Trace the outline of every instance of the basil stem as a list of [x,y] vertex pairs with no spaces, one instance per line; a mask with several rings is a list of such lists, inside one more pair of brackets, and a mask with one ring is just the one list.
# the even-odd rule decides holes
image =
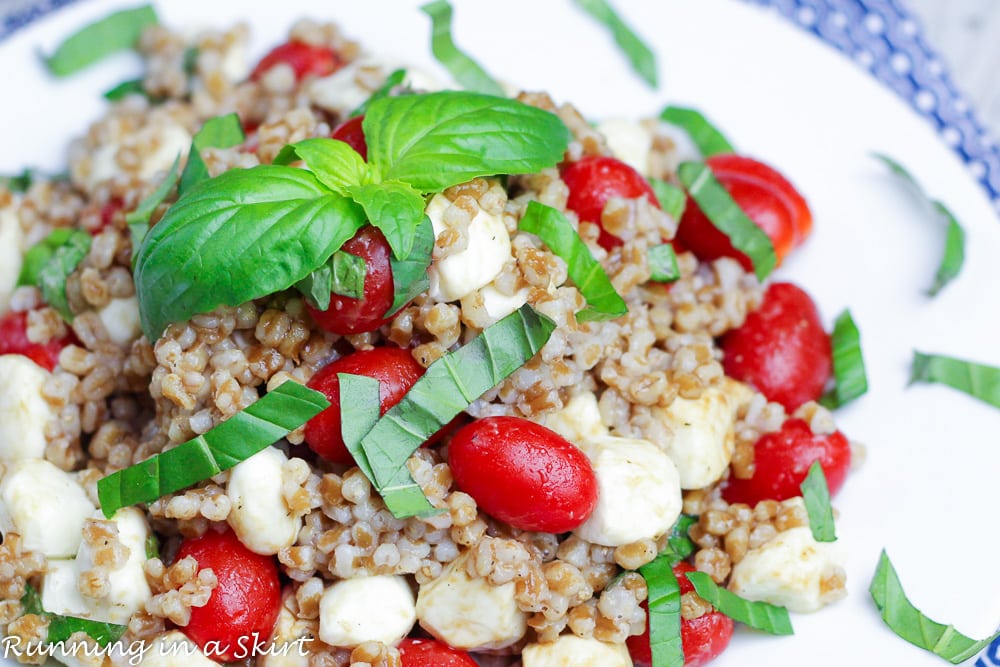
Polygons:
[[468,90],[504,97],[503,89],[478,63],[456,46],[453,40],[451,27],[453,12],[451,4],[446,0],[437,0],[421,5],[420,9],[432,19],[431,50],[436,59],[445,67],[458,83]]
[[431,263],[435,240],[433,226],[429,218],[424,216],[422,222],[418,225],[410,254],[405,258],[400,260],[390,256],[390,264],[394,289],[393,301],[384,317],[393,316],[415,297],[429,288],[428,270]]
[[181,490],[231,468],[286,436],[330,405],[323,394],[288,380],[249,406],[207,432],[137,464],[110,474],[98,482],[98,494],[102,511],[108,519],[120,508],[140,503],[150,503],[164,495]]
[[709,575],[701,572],[690,572],[685,574],[695,589],[696,593],[725,615],[750,627],[775,635],[790,635],[794,633],[787,609],[783,607],[764,602],[746,600],[714,583]]
[[137,45],[145,29],[158,23],[156,12],[150,4],[119,11],[85,27],[65,40],[52,55],[44,58],[45,63],[52,74],[59,77],[70,75],[116,52],[132,49]]
[[16,286],[37,286],[39,274],[44,266],[49,262],[56,249],[67,243],[72,236],[78,231],[73,228],[63,227],[55,229],[44,239],[33,246],[25,253]]
[[388,75],[384,83],[377,89],[360,105],[351,112],[347,117],[351,118],[365,114],[369,105],[375,101],[389,96],[394,89],[402,85],[406,76],[406,69],[396,69]]
[[649,182],[656,196],[661,209],[676,221],[679,221],[686,207],[687,196],[683,189],[665,181],[658,179],[650,179]]
[[198,183],[209,178],[208,168],[201,156],[201,151],[210,148],[229,148],[241,144],[245,137],[239,117],[235,112],[226,115],[213,118],[206,121],[193,138],[186,165],[181,175],[178,190],[179,194],[183,194]]
[[946,385],[1000,409],[1000,368],[947,356],[932,354],[925,354],[915,350],[911,370],[910,383],[936,383]]
[[827,407],[836,408],[846,404],[866,393],[868,389],[866,370],[860,343],[860,334],[849,310],[845,310],[837,317],[831,339],[833,366],[835,384],[833,390],[824,396],[820,402]]
[[681,597],[680,586],[672,568],[676,562],[669,554],[661,554],[651,562],[638,568],[646,582],[648,591],[648,618],[650,645],[652,664],[656,667],[683,667],[685,660],[681,638]]
[[45,618],[48,622],[46,644],[53,644],[67,641],[71,635],[77,632],[82,632],[92,638],[102,647],[118,640],[124,633],[128,626],[95,621],[76,617],[59,615],[47,612],[42,607],[40,596],[31,584],[25,584],[25,592],[20,601],[25,614],[33,614]]
[[666,243],[660,245],[651,247],[647,249],[647,262],[651,271],[650,280],[654,282],[665,283],[674,282],[680,278],[680,272],[675,251],[671,244]]
[[655,89],[658,85],[657,65],[655,55],[647,45],[620,17],[611,5],[605,0],[574,0],[574,3],[610,30],[616,43],[628,59],[632,67],[649,86]]
[[74,315],[69,306],[66,294],[66,283],[69,276],[75,271],[79,264],[88,255],[92,242],[91,234],[81,230],[75,230],[66,237],[62,244],[54,248],[51,255],[37,272],[37,283],[42,293],[43,299],[60,314],[67,323],[72,323]]
[[150,218],[158,206],[162,203],[177,184],[179,179],[180,154],[175,159],[165,178],[156,189],[142,200],[135,210],[126,215],[126,221],[129,227],[132,245],[132,265],[134,269],[140,247],[149,229]]
[[809,524],[814,540],[818,542],[831,542],[836,541],[835,526],[833,512],[830,502],[830,496],[824,472],[819,460],[815,460],[811,465],[805,478],[800,485],[802,495],[809,519]]
[[704,158],[719,154],[728,154],[735,153],[735,149],[727,139],[701,112],[696,109],[676,106],[668,106],[660,113],[660,119],[680,128],[688,135],[697,147]]

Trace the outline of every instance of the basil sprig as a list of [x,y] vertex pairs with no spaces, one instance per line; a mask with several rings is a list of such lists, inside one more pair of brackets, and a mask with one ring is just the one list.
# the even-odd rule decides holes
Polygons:
[[707,158],[714,155],[734,153],[735,149],[725,136],[699,111],[695,109],[677,106],[668,106],[660,114],[661,119],[684,130],[694,143],[703,157]]
[[419,7],[432,20],[431,50],[434,56],[449,72],[456,81],[468,90],[499,96],[505,96],[502,87],[473,59],[454,44],[451,27],[453,12],[451,4],[446,0],[435,0]]
[[815,460],[811,465],[806,476],[800,485],[800,488],[809,519],[809,523],[812,535],[816,542],[831,542],[836,541],[835,526],[829,491],[825,475],[819,460]]
[[1000,637],[1000,631],[983,640],[975,640],[961,633],[952,625],[945,625],[931,620],[915,607],[906,596],[897,573],[884,549],[880,557],[869,591],[885,623],[897,636],[954,664],[959,664],[973,657]]
[[43,58],[51,74],[61,77],[77,72],[113,53],[132,49],[136,47],[145,29],[158,23],[156,12],[150,4],[134,8],[118,11],[83,28],[63,41],[53,54]]
[[708,574],[700,572],[690,572],[685,575],[695,588],[696,593],[725,615],[752,628],[776,635],[789,635],[794,634],[787,608],[760,601],[749,601],[717,585]]
[[209,178],[208,168],[201,156],[201,151],[210,148],[228,148],[239,145],[244,141],[245,137],[239,117],[235,112],[222,116],[212,118],[206,121],[193,138],[186,165],[180,177],[180,182],[178,188],[179,194],[183,194],[198,183]]
[[530,201],[519,225],[520,229],[536,235],[558,256],[566,262],[569,276],[587,301],[588,307],[575,314],[578,321],[604,320],[617,318],[627,313],[628,309],[624,300],[616,291],[610,279],[599,262],[595,259],[568,220],[560,211],[536,201]]
[[648,180],[653,190],[661,209],[676,221],[679,221],[686,207],[687,196],[683,189],[663,180],[656,178]]
[[164,495],[181,490],[231,468],[286,436],[330,405],[323,394],[288,380],[249,406],[207,432],[139,463],[111,474],[98,482],[98,494],[102,511],[109,519],[120,508],[140,503],[150,503]]
[[946,385],[1000,409],[1000,368],[943,355],[921,353],[915,350],[911,368],[910,383],[936,383]]
[[680,585],[671,567],[677,562],[668,554],[660,554],[656,559],[638,569],[646,582],[648,591],[648,622],[652,665],[656,667],[683,667],[685,660],[681,638],[681,598]]
[[649,86],[655,89],[658,84],[657,66],[655,55],[647,45],[620,17],[613,7],[605,0],[574,0],[574,3],[610,30],[616,43],[626,56],[632,67]]
[[867,375],[860,342],[860,334],[849,310],[845,309],[836,319],[831,339],[833,367],[835,384],[832,390],[822,397],[821,402],[825,407],[834,408],[842,406],[866,393],[868,389]]
[[[67,234],[61,233],[57,237],[58,245],[50,244],[51,254],[41,263],[36,264],[34,259],[30,270],[37,268],[36,283],[40,289],[44,300],[61,315],[67,323],[72,323],[74,315],[69,306],[66,294],[66,285],[69,275],[75,271],[80,263],[88,255],[92,242],[91,234],[81,230],[73,230]],[[51,242],[52,235],[43,243]]]
[[44,610],[39,594],[31,584],[26,584],[24,594],[20,600],[24,613],[38,615],[48,620],[46,643],[51,644],[67,641],[71,635],[77,632],[83,632],[103,647],[119,639],[125,632],[127,626],[50,613]]

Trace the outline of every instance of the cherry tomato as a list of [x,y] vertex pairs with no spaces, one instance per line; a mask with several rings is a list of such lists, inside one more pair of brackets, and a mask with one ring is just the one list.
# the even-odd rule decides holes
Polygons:
[[96,235],[107,227],[113,224],[116,214],[123,209],[124,205],[123,201],[118,198],[112,198],[100,208],[100,222],[98,228],[89,230],[92,235]]
[[[733,634],[734,626],[733,620],[714,609],[696,619],[681,619],[681,636],[685,667],[699,667],[708,663],[722,653],[728,645]],[[644,634],[627,637],[626,643],[635,667],[651,667],[652,660],[648,619]],[[694,591],[693,586],[684,574],[695,571],[694,567],[684,561],[673,566],[673,571],[678,581],[681,595]],[[645,601],[641,604],[648,614],[648,605]]]
[[32,343],[27,336],[27,325],[28,313],[24,311],[9,311],[0,318],[0,354],[20,354],[27,357],[48,371],[52,371],[58,363],[58,357],[61,350],[68,345],[77,342],[76,337],[70,332],[67,336],[50,340],[47,344]]
[[584,453],[552,430],[528,420],[505,416],[480,419],[464,427],[453,436],[449,448],[449,462],[457,487],[472,496],[483,511],[520,529],[556,533],[569,531],[583,523],[593,511],[598,499],[597,479],[589,461]]
[[309,387],[324,394],[332,405],[307,422],[305,429],[305,441],[311,449],[326,460],[352,466],[354,462],[343,441],[341,427],[340,396],[338,373],[346,373],[374,378],[380,381],[380,414],[384,414],[401,400],[406,393],[423,374],[425,370],[412,356],[408,350],[390,347],[380,347],[356,352],[330,363],[314,375],[308,383]]
[[[790,183],[777,171],[765,164],[747,157],[727,154],[710,157],[706,163],[716,177],[746,214],[771,238],[779,264],[788,253],[803,242],[811,231],[812,221],[811,213],[804,199]],[[676,235],[682,243],[698,257],[705,260],[716,259],[723,256],[737,259],[747,271],[753,269],[749,257],[734,248],[727,237],[713,225],[690,196]]]
[[[562,179],[569,189],[567,208],[575,212],[581,221],[602,225],[602,213],[607,202],[612,197],[635,198],[644,197],[655,206],[659,206],[655,194],[646,179],[629,165],[615,158],[602,156],[587,156],[565,168],[562,173]],[[602,226],[598,242],[606,251],[623,244],[623,240],[609,233]]]
[[251,80],[258,81],[266,72],[279,63],[287,63],[294,71],[297,82],[308,76],[322,77],[331,74],[343,66],[344,62],[336,52],[328,47],[292,41],[276,47],[263,57],[254,69],[250,76]]
[[728,333],[722,338],[723,364],[727,375],[752,384],[771,401],[780,403],[791,412],[807,401],[819,399],[832,371],[832,355],[830,339],[823,328],[816,306],[807,293],[791,283],[773,283],[766,289],[760,308],[748,314],[743,326]]
[[200,537],[183,541],[177,554],[177,560],[190,556],[198,562],[199,569],[212,569],[218,581],[205,606],[191,608],[190,622],[182,631],[205,651],[210,659],[228,662],[252,648],[256,639],[266,643],[270,637],[281,606],[281,594],[278,570],[273,557],[253,553],[242,544],[230,529],[224,533],[209,532]]
[[435,640],[425,639],[408,638],[401,641],[397,647],[400,653],[402,661],[402,667],[476,667],[477,663],[465,652],[452,648],[446,644]]
[[827,435],[814,434],[807,423],[800,419],[789,419],[782,426],[781,431],[763,434],[754,445],[754,473],[750,479],[730,478],[723,490],[723,497],[730,503],[743,503],[753,506],[761,500],[769,499],[779,501],[801,495],[800,486],[813,462],[819,460],[823,469],[831,495],[839,491],[847,476],[851,461],[851,450],[847,439],[839,430]]
[[366,139],[362,129],[363,116],[356,116],[345,121],[335,128],[331,134],[331,138],[339,140],[344,142],[351,146],[363,159],[367,160],[367,148]]
[[376,329],[387,321],[383,316],[392,304],[394,296],[394,285],[390,262],[391,249],[380,230],[367,224],[342,246],[343,251],[364,259],[366,267],[363,298],[357,299],[332,293],[329,307],[321,312],[307,303],[307,308],[316,323],[332,333],[346,335],[368,332]]

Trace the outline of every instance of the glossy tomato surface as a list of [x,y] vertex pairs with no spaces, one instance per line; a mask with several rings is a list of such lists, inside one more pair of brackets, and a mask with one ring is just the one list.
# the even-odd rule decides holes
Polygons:
[[339,140],[344,142],[351,146],[363,159],[367,160],[367,148],[366,139],[363,131],[362,124],[364,116],[358,115],[345,121],[334,129],[331,134],[331,138]]
[[477,667],[477,663],[466,652],[455,649],[442,642],[429,639],[418,639],[408,638],[401,641],[398,647],[402,661],[402,667]]
[[296,80],[299,81],[308,76],[322,77],[331,74],[344,65],[343,61],[333,49],[324,46],[308,44],[303,42],[291,41],[276,47],[262,58],[250,75],[251,80],[258,80],[269,70],[280,63],[288,64],[294,72]]
[[580,220],[602,226],[598,241],[601,246],[609,250],[614,247],[622,245],[623,241],[618,237],[606,231],[602,224],[602,213],[607,202],[611,197],[634,198],[645,197],[649,202],[658,207],[658,202],[648,181],[631,166],[615,158],[603,156],[587,156],[565,168],[562,173],[562,179],[570,190],[566,208],[575,212]]
[[77,342],[71,331],[67,336],[57,339],[53,339],[45,344],[34,343],[29,340],[27,334],[28,311],[9,311],[0,318],[0,355],[7,354],[19,354],[27,357],[48,371],[52,371],[58,363],[59,352],[69,344]]

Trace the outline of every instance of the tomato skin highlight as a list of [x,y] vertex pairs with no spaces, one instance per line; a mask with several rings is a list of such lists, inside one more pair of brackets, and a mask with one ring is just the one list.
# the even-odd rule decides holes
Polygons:
[[308,446],[321,457],[329,461],[346,465],[354,465],[354,460],[346,448],[341,431],[340,395],[338,373],[345,373],[370,377],[379,380],[380,416],[398,403],[425,371],[408,350],[390,347],[380,347],[369,350],[358,351],[341,358],[320,369],[306,385],[324,394],[332,405],[305,424],[305,440]]
[[570,531],[584,522],[594,510],[598,499],[597,479],[589,460],[582,451],[550,429],[528,420],[505,416],[482,418],[464,427],[453,436],[449,446],[449,463],[457,487],[472,496],[483,511],[520,529],[556,533]]
[[466,652],[455,649],[440,641],[428,639],[407,638],[402,640],[397,647],[400,653],[402,661],[402,667],[477,667],[477,663]]
[[287,64],[294,70],[296,81],[300,81],[308,76],[322,77],[330,74],[341,68],[345,64],[340,56],[332,48],[296,41],[292,41],[277,46],[262,58],[249,76],[252,81],[257,81],[269,70],[280,63]]
[[274,557],[253,553],[243,545],[230,529],[223,533],[209,532],[200,537],[186,540],[182,543],[177,555],[178,560],[191,555],[198,563],[199,569],[212,569],[218,581],[205,606],[191,608],[190,622],[181,630],[204,651],[209,642],[218,642],[219,654],[212,651],[208,658],[225,662],[247,657],[240,654],[250,650],[254,644],[254,632],[260,641],[266,642],[270,637],[281,606],[281,593],[278,571]]
[[791,283],[772,283],[765,292],[760,307],[747,315],[746,320],[742,326],[726,334],[721,341],[725,373],[733,378],[750,383],[770,400],[780,403],[790,412],[806,402],[819,399],[832,372],[832,352],[830,338],[824,329],[816,306],[807,293]]
[[362,124],[364,116],[358,115],[345,121],[336,127],[331,134],[331,138],[345,142],[359,154],[363,159],[367,160],[367,145],[365,136],[363,132]]
[[51,372],[58,363],[58,358],[61,351],[65,346],[78,342],[71,330],[68,335],[57,339],[51,339],[47,344],[32,343],[27,336],[27,327],[28,311],[9,311],[0,318],[0,355],[7,354],[19,354],[27,357],[43,368]]
[[575,212],[581,221],[590,222],[601,227],[598,243],[608,251],[624,243],[621,239],[605,230],[602,223],[602,213],[608,200],[614,196],[631,199],[645,197],[650,203],[659,208],[659,204],[653,191],[647,180],[632,167],[616,158],[603,156],[587,156],[568,166],[562,171],[561,177],[569,189],[567,208]]
[[831,496],[837,493],[843,485],[850,469],[851,453],[849,441],[839,430],[827,435],[813,434],[808,424],[802,419],[789,419],[782,426],[781,431],[763,434],[754,445],[754,474],[748,479],[730,478],[722,490],[723,498],[730,503],[744,503],[753,506],[762,500],[782,500],[801,495],[800,486],[813,462],[820,460]]

